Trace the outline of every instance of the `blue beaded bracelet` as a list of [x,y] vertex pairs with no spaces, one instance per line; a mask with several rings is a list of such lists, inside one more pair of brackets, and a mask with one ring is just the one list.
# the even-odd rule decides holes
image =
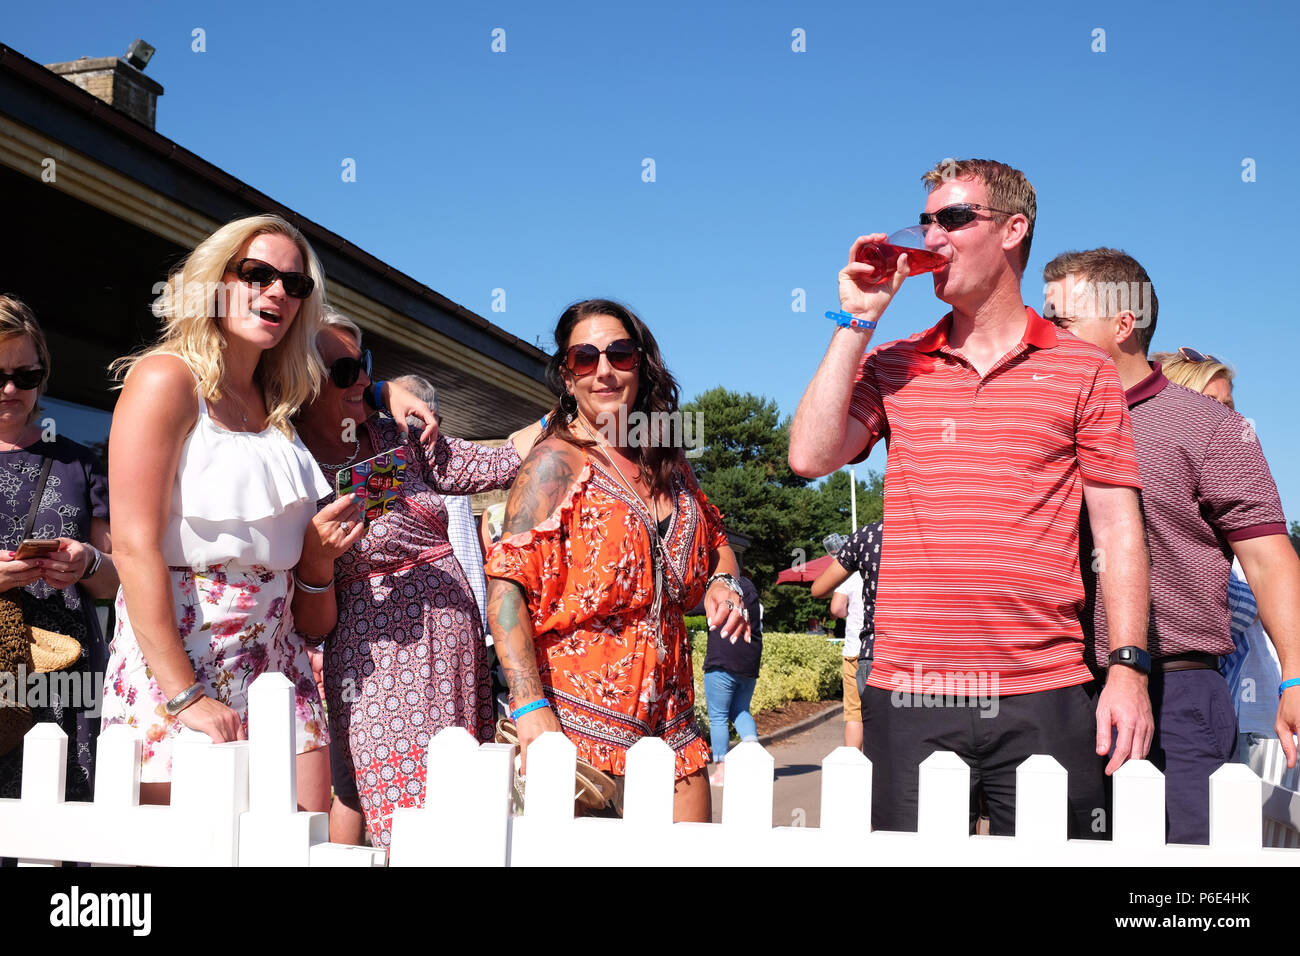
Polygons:
[[841,311],[827,311],[824,317],[834,320],[839,326],[851,328],[874,329],[877,325],[877,321],[862,319]]
[[522,716],[549,705],[548,699],[542,698],[516,709],[511,712],[511,719],[516,721]]
[[1284,691],[1290,687],[1296,686],[1300,686],[1300,678],[1291,678],[1282,682],[1279,686],[1278,696],[1281,698]]

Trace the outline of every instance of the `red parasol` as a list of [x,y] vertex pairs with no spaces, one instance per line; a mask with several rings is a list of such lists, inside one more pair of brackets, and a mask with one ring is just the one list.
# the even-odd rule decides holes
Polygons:
[[834,560],[834,555],[825,555],[819,558],[806,562],[800,566],[792,567],[780,572],[776,580],[777,584],[795,583],[800,584],[811,584]]

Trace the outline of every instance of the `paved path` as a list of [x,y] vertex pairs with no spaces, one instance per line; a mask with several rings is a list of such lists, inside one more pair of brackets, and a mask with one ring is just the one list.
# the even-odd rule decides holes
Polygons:
[[[815,727],[772,744],[767,748],[775,760],[775,774],[773,804],[773,825],[778,826],[819,826],[821,762],[833,749],[843,743],[843,717],[838,715]],[[721,822],[723,792],[721,788],[712,788],[713,822]]]

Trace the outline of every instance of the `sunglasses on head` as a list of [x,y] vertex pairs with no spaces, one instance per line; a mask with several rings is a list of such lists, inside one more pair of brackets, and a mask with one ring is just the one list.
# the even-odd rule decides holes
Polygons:
[[996,209],[979,204],[967,203],[957,203],[942,208],[933,213],[921,213],[919,219],[920,225],[925,227],[935,222],[946,231],[958,228],[972,222],[977,218],[976,209],[1006,215],[1015,215],[1015,213]]
[[1180,347],[1177,352],[1184,360],[1193,363],[1197,363],[1209,361],[1225,365],[1228,364],[1221,359],[1209,354],[1204,354],[1190,347]]
[[573,375],[584,376],[593,373],[599,365],[600,355],[605,355],[611,366],[622,371],[629,371],[638,367],[640,350],[631,339],[626,338],[612,341],[603,349],[598,349],[593,345],[587,343],[570,347],[566,353],[566,366]]
[[232,271],[244,282],[265,287],[272,286],[278,277],[282,282],[285,294],[298,299],[308,298],[314,288],[314,281],[311,276],[300,272],[283,272],[260,260],[251,258],[243,258],[236,263]]
[[339,388],[349,388],[357,382],[362,371],[370,376],[372,365],[372,355],[369,349],[363,351],[360,358],[345,356],[337,359],[328,366],[329,377],[332,383]]
[[30,390],[37,389],[40,385],[46,370],[40,367],[33,369],[16,369],[10,372],[0,370],[0,389],[1,391],[11,380],[19,390]]

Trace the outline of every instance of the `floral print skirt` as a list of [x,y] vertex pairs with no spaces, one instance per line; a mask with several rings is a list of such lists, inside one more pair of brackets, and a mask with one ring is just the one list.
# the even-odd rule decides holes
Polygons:
[[[248,691],[254,679],[266,672],[282,672],[296,687],[297,753],[325,747],[329,741],[322,705],[302,639],[294,633],[288,607],[291,589],[289,572],[227,564],[203,569],[169,568],[179,632],[200,683],[208,695],[238,712],[248,733]],[[121,589],[116,600],[117,624],[106,673],[103,708],[103,728],[122,722],[134,728],[143,739],[141,782],[170,782],[173,738],[183,726],[178,718],[165,714],[165,698],[144,659],[130,623]]]

